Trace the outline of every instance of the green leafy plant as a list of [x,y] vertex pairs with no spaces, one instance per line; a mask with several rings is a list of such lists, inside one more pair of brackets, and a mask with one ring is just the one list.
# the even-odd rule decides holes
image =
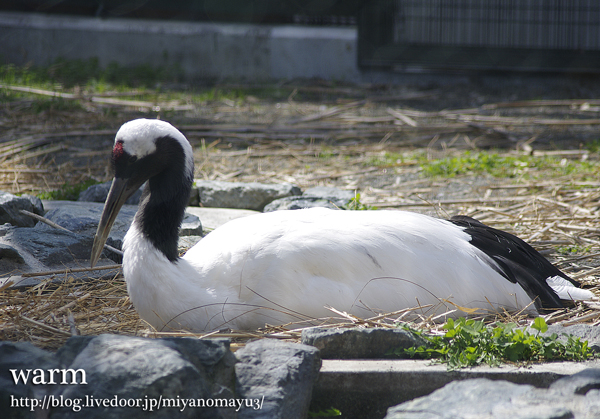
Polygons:
[[569,245],[567,246],[560,246],[556,248],[557,252],[563,255],[585,254],[590,252],[593,246]]
[[588,342],[575,337],[564,334],[566,341],[560,341],[557,334],[553,333],[549,336],[540,336],[549,329],[543,318],[537,317],[531,326],[537,333],[533,334],[527,331],[517,328],[515,323],[505,323],[497,322],[493,325],[486,325],[481,321],[470,319],[460,318],[456,320],[449,319],[443,327],[446,333],[440,336],[431,336],[419,331],[408,329],[427,341],[426,345],[390,351],[390,355],[415,357],[429,359],[437,359],[443,363],[447,363],[449,370],[485,364],[496,366],[504,362],[534,362],[563,360],[582,361],[594,356],[588,346]]

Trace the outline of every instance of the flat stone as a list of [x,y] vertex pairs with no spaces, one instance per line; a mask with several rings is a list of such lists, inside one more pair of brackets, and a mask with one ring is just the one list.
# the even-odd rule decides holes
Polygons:
[[262,211],[267,204],[279,198],[301,194],[300,188],[291,184],[266,184],[254,182],[248,183],[234,182],[195,180],[195,187],[198,191],[200,205],[204,207],[216,207],[225,208],[248,209]]
[[262,409],[247,409],[239,412],[238,418],[300,419],[307,417],[314,382],[317,378],[321,362],[316,348],[305,345],[269,339],[263,339],[249,343],[235,353],[238,362],[235,367],[236,375],[236,392],[242,397],[247,399],[262,400]]
[[400,348],[408,349],[413,346],[422,346],[426,342],[414,334],[403,329],[371,328],[364,329],[356,328],[328,329],[318,328],[302,329],[302,343],[314,346],[320,350],[321,359],[375,359],[395,357],[388,355],[389,351]]

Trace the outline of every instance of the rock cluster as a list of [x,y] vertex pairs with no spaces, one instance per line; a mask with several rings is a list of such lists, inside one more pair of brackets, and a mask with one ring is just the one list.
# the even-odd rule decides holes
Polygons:
[[[103,204],[108,194],[112,182],[107,182],[89,188],[80,194],[78,201],[41,201],[37,198],[25,195],[20,197],[7,193],[0,193],[0,273],[42,272],[60,268],[87,265],[96,228],[102,212]],[[280,209],[318,206],[341,207],[354,196],[353,192],[330,188],[312,188],[302,194],[297,186],[289,184],[271,184],[210,181],[196,181],[190,204],[203,206],[190,206],[180,231],[180,249],[187,249],[202,238],[203,230],[202,219],[206,218],[210,230],[231,219],[252,214],[256,210],[262,211],[266,206],[275,204]],[[107,241],[107,245],[120,249],[123,238],[131,223],[141,194],[141,189],[128,202],[120,212]],[[8,280],[21,287],[33,285],[45,278],[22,278],[15,274],[11,278],[3,277],[4,281]],[[23,214],[20,209],[40,215],[70,231],[59,230]],[[276,204],[281,200],[298,197],[307,200],[306,205],[297,202],[293,205]],[[106,250],[102,256],[120,263],[120,256]],[[80,275],[83,277],[99,277],[105,273],[99,271]],[[0,287],[4,283],[0,277]]]
[[[88,419],[101,418],[190,418],[241,419],[250,418],[306,418],[314,381],[317,377],[321,362],[316,349],[306,345],[270,340],[251,342],[234,354],[229,350],[229,341],[225,339],[205,340],[186,338],[172,338],[154,339],[113,335],[101,335],[93,337],[74,336],[55,354],[41,350],[28,343],[0,342],[0,410],[3,418],[33,418],[44,417],[66,419],[84,416]],[[40,407],[44,401],[50,409],[32,409],[33,400],[38,400]]]

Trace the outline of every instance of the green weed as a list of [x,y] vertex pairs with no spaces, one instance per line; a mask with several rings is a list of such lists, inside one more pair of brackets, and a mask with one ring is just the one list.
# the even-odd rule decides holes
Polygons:
[[51,200],[77,200],[81,192],[85,190],[91,186],[100,183],[92,179],[86,181],[79,184],[73,185],[66,183],[60,188],[58,190],[46,192],[37,195],[40,199]]
[[419,164],[424,174],[433,177],[453,177],[466,174],[488,174],[494,177],[514,178],[519,176],[526,177],[539,175],[541,171],[551,172],[551,176],[559,176],[575,174],[580,174],[592,176],[597,176],[599,169],[598,162],[592,161],[577,161],[548,156],[538,157],[525,155],[519,156],[509,156],[486,152],[466,152],[461,155],[428,161],[423,155],[419,160]]
[[443,328],[447,332],[442,336],[431,336],[419,331],[409,330],[427,341],[427,345],[405,349],[398,349],[390,351],[390,355],[400,356],[405,355],[427,359],[438,359],[441,363],[446,363],[449,370],[485,364],[496,366],[504,362],[532,362],[565,360],[572,361],[584,361],[594,356],[589,347],[587,342],[575,337],[564,334],[567,338],[566,342],[559,341],[556,333],[546,336],[539,336],[549,328],[542,317],[537,317],[531,327],[538,332],[534,334],[517,328],[515,323],[505,323],[497,322],[492,326],[486,326],[483,322],[470,319],[460,318],[456,320],[449,319]]
[[360,201],[360,197],[361,197],[360,193],[356,193],[354,197],[344,206],[343,205],[342,209],[349,210],[377,210],[377,207],[371,206],[364,204]]
[[386,152],[381,156],[373,157],[367,160],[364,165],[369,166],[388,167],[392,167],[404,163],[404,156],[399,153],[390,152]]
[[75,86],[83,86],[95,93],[102,93],[109,89],[126,90],[132,87],[145,87],[154,86],[165,81],[175,81],[181,76],[182,72],[178,67],[172,67],[141,65],[133,67],[123,67],[113,62],[104,68],[100,67],[98,59],[92,58],[85,60],[67,60],[59,58],[52,64],[48,66],[32,66],[18,67],[11,64],[0,66],[0,82],[11,85],[16,85],[32,87],[41,87],[53,89],[61,86],[67,88]]
[[569,246],[560,246],[557,248],[557,252],[563,255],[585,254],[586,253],[590,252],[592,248],[591,246],[571,245]]

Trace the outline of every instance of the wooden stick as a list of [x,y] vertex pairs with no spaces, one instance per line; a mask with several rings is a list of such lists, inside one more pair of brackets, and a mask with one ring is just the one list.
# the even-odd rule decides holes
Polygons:
[[50,326],[46,324],[29,318],[21,314],[20,313],[19,317],[27,322],[28,322],[38,327],[54,333],[58,333],[69,337],[73,335],[69,332],[64,331],[60,329]]
[[97,266],[93,268],[66,268],[59,270],[55,270],[42,272],[38,272],[24,273],[19,276],[23,277],[32,277],[54,275],[71,273],[88,272],[100,270],[114,270],[119,269],[123,266],[119,264],[114,264],[116,265]]

